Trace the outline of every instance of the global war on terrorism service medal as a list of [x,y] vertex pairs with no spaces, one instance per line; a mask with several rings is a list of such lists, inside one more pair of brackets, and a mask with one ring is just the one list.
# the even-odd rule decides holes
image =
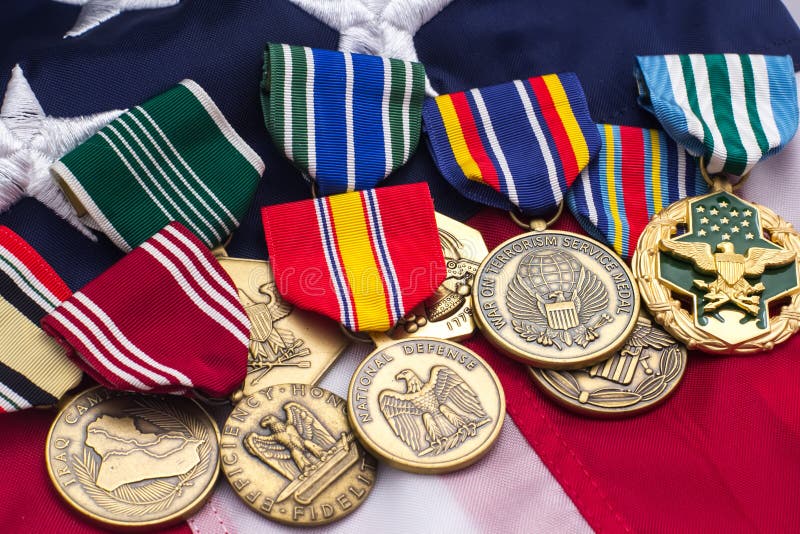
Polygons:
[[69,505],[83,515],[103,525],[118,528],[150,528],[167,525],[186,519],[202,506],[210,495],[219,472],[219,437],[216,423],[194,400],[172,395],[145,395],[96,387],[79,394],[64,404],[51,427],[46,444],[46,457],[48,474],[58,492]]
[[545,230],[543,223],[541,229],[511,238],[492,251],[479,268],[473,291],[477,321],[488,340],[514,358],[531,365],[553,369],[580,368],[602,360],[622,345],[635,326],[639,311],[639,293],[630,270],[609,248],[587,237],[565,231]]

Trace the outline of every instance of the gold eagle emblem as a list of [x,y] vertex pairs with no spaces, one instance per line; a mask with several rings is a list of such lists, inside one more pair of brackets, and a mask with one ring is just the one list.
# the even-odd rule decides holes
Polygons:
[[476,436],[479,428],[491,421],[472,388],[454,371],[447,367],[439,365],[431,368],[428,382],[424,382],[411,369],[405,369],[396,375],[394,380],[406,382],[406,391],[382,390],[378,397],[380,410],[393,431],[401,440],[420,456],[441,454],[456,447],[470,438]]
[[766,289],[761,281],[752,286],[745,278],[762,275],[766,268],[785,266],[796,259],[796,253],[788,250],[753,247],[748,250],[746,255],[736,253],[733,244],[729,242],[720,242],[716,248],[718,252],[713,253],[710,244],[701,242],[687,242],[667,239],[660,242],[661,249],[675,256],[691,262],[697,271],[708,274],[716,275],[716,279],[709,283],[702,280],[693,280],[694,285],[705,292],[703,299],[706,303],[702,309],[706,312],[714,311],[727,303],[731,303],[750,315],[757,316],[760,308],[760,294]]

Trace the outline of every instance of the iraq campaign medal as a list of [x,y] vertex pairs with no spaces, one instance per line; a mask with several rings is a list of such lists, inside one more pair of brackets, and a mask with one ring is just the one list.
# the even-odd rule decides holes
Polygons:
[[[590,118],[584,95],[576,76],[570,73],[526,79],[470,91],[439,96],[425,104],[423,115],[435,161],[445,178],[467,198],[495,207],[510,210],[518,223],[530,232],[504,242],[488,255],[479,268],[472,289],[476,321],[489,341],[512,357],[533,365],[555,368],[580,367],[598,361],[619,347],[633,328],[638,314],[638,291],[628,268],[605,246],[588,237],[548,229],[544,218],[563,207],[564,193],[598,151],[601,144],[597,130]],[[517,213],[533,221],[523,223]]]
[[555,401],[567,408],[586,415],[604,417],[615,417],[628,416],[653,408],[665,400],[675,389],[683,376],[687,360],[685,347],[649,319],[646,314],[641,313],[632,334],[626,339],[625,344],[610,357],[591,366],[574,370],[558,370],[535,368],[530,369],[534,382]]
[[[799,234],[786,221],[767,208],[746,201],[734,195],[728,175],[740,176],[739,186],[756,162],[780,150],[796,132],[798,116],[793,66],[790,58],[752,55],[697,55],[681,56],[651,56],[639,58],[641,101],[659,117],[669,133],[692,153],[701,157],[700,168],[712,191],[706,195],[683,199],[662,210],[644,229],[632,262],[645,302],[657,321],[690,347],[714,353],[739,354],[769,350],[792,335],[800,325],[800,278],[798,274]],[[698,107],[698,101],[708,102],[705,108]],[[695,83],[696,79],[707,80],[702,84]]]
[[96,387],[81,393],[65,404],[51,427],[46,444],[47,471],[58,492],[70,506],[83,515],[108,527],[123,528],[152,528],[182,521],[201,507],[212,492],[219,470],[218,430],[213,419],[192,399],[169,395],[144,395]]
[[377,348],[365,358],[354,374],[349,389],[347,413],[356,434],[368,450],[398,469],[427,474],[454,471],[471,465],[487,453],[498,437],[505,417],[505,399],[502,387],[494,372],[483,359],[471,350],[450,341],[428,338],[393,340],[382,335],[373,335]]
[[222,469],[234,490],[252,509],[270,519],[293,526],[323,525],[342,518],[356,509],[368,496],[375,482],[377,463],[355,439],[346,414],[347,408],[345,400],[326,390],[305,384],[280,384],[269,386],[243,398],[234,408],[223,428],[221,444]]

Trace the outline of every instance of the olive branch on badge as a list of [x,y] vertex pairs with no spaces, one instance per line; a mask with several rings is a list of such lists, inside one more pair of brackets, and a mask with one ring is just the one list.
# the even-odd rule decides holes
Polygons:
[[179,432],[202,442],[197,449],[200,461],[187,472],[178,476],[176,484],[164,479],[153,479],[143,482],[124,484],[111,491],[98,487],[99,466],[94,453],[84,446],[82,458],[77,455],[73,455],[75,474],[82,486],[98,505],[112,513],[135,517],[139,517],[165,510],[180,496],[184,488],[192,485],[194,480],[207,472],[211,459],[211,447],[207,429],[197,418],[186,412],[156,399],[136,399],[137,407],[125,410],[126,414],[140,418],[167,432]]
[[576,379],[569,373],[543,369],[542,376],[551,386],[567,398],[582,403],[610,409],[628,407],[641,402],[646,402],[658,398],[667,388],[669,383],[676,379],[681,373],[681,351],[678,344],[673,344],[666,351],[659,363],[659,370],[645,379],[632,390],[605,387],[592,391],[586,391],[581,389]]

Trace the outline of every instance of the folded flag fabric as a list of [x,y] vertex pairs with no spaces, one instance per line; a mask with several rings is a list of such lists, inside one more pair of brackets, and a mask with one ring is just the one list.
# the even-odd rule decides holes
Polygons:
[[53,404],[70,389],[77,386],[81,378],[81,370],[71,362],[63,349],[39,327],[39,321],[72,293],[47,262],[26,242],[17,234],[5,226],[0,226],[0,413]]
[[250,323],[238,298],[233,282],[204,245],[180,223],[171,223],[60,305],[43,320],[43,328],[66,347],[71,357],[99,382],[109,388],[155,392],[184,392],[191,387],[213,397],[225,396],[240,385],[246,373]]
[[261,87],[261,98],[265,122],[274,142],[317,188],[320,194],[327,195],[371,188],[407,161],[416,149],[420,133],[422,101],[424,97],[425,69],[420,63],[382,57],[283,44],[268,44],[264,56],[264,72]]
[[70,195],[87,213],[86,224],[100,229],[119,247],[127,252],[143,242],[171,221],[178,221],[188,228],[209,248],[226,241],[245,214],[264,169],[263,161],[234,130],[205,91],[191,79],[185,81],[125,113],[55,163],[51,170],[68,190]]

